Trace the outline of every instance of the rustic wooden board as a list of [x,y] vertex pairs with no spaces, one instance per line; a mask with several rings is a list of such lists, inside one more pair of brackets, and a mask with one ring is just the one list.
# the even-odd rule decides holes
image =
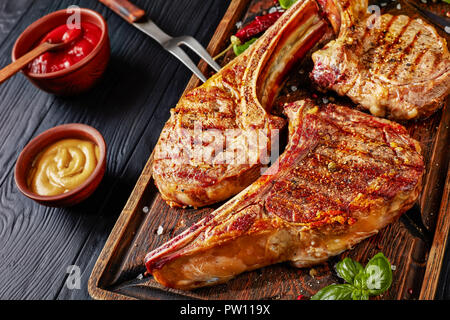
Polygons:
[[[443,109],[425,120],[405,124],[412,136],[421,143],[427,167],[423,192],[417,204],[396,222],[381,230],[379,234],[360,243],[353,249],[314,268],[296,269],[284,263],[245,273],[222,285],[185,292],[162,287],[150,277],[142,277],[146,269],[142,260],[148,251],[161,245],[213,209],[173,209],[167,206],[158,193],[151,178],[150,157],[129,199],[107,241],[90,277],[88,286],[91,296],[97,299],[171,299],[186,298],[209,299],[294,299],[301,294],[309,296],[324,286],[339,281],[333,270],[334,264],[347,255],[365,264],[378,251],[383,251],[395,267],[393,273],[394,279],[391,289],[379,298],[384,299],[434,299],[450,224],[449,208],[449,154],[448,150],[450,117],[450,110],[448,99]],[[255,15],[267,11],[273,4],[273,0],[233,0],[207,49],[213,54],[220,52],[228,43],[229,36],[235,31],[235,23],[240,20],[245,22]],[[306,77],[297,75],[307,73],[310,66],[307,62],[293,71],[276,104],[296,100],[312,90]],[[398,2],[394,2],[383,8],[396,14],[404,12],[411,16],[418,16],[417,12],[401,2],[402,10],[397,9]],[[437,13],[450,9],[447,5],[436,4],[431,7]],[[200,82],[193,76],[186,90],[195,87]],[[344,99],[331,95],[332,99],[349,103]],[[200,62],[200,69],[206,70],[207,66]],[[158,236],[157,231],[161,225],[163,233]],[[318,94],[318,99],[331,97]],[[230,58],[225,57],[222,65]]]
[[[108,24],[111,43],[111,59],[104,77],[96,87],[82,95],[66,98],[58,97],[39,90],[19,74],[0,85],[0,299],[91,299],[87,289],[88,280],[95,263],[145,164],[168,115],[169,107],[177,102],[192,74],[185,66],[169,53],[161,49],[160,45],[134,28],[100,2],[89,0],[0,0],[0,66],[4,66],[11,62],[11,52],[13,44],[22,31],[34,21],[51,12],[76,5],[94,10],[103,15]],[[40,205],[21,194],[14,182],[14,164],[21,150],[33,137],[51,127],[68,122],[81,122],[95,127],[102,133],[108,146],[108,167],[104,179],[94,194],[82,204],[68,208],[51,208]],[[195,36],[202,44],[207,45],[229,5],[229,0],[176,0],[176,7],[171,0],[132,0],[135,4],[146,10],[149,16],[163,29],[173,35],[187,34]],[[80,268],[80,290],[67,285],[67,267],[74,264]]]

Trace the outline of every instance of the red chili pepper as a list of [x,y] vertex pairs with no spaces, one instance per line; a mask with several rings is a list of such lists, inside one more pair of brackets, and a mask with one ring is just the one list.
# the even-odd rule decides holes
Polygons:
[[244,43],[248,40],[267,30],[270,26],[274,24],[283,13],[283,12],[276,11],[272,13],[261,16],[256,16],[254,20],[246,26],[244,27],[234,35],[239,38],[242,43]]

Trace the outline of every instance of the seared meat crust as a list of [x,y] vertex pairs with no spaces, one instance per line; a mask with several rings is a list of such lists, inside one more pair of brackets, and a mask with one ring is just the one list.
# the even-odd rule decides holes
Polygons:
[[283,119],[267,114],[288,69],[322,39],[331,33],[328,24],[321,16],[319,7],[314,0],[305,0],[297,3],[284,13],[270,29],[250,47],[202,85],[183,96],[175,108],[171,110],[171,115],[164,128],[155,149],[152,162],[153,178],[163,198],[169,205],[183,207],[189,206],[200,207],[224,200],[241,191],[260,176],[262,168],[268,164],[271,153],[271,143],[277,132],[285,123]]
[[377,19],[367,17],[346,22],[349,27],[342,28],[337,39],[328,43],[323,49],[313,53],[314,68],[310,76],[320,88],[334,90],[340,95],[346,95],[376,116],[386,116],[394,119],[405,120],[429,116],[441,106],[444,99],[450,92],[450,57],[446,40],[439,35],[434,28],[420,19],[413,19],[404,15],[395,16],[386,14]]
[[424,166],[418,142],[411,138],[404,127],[396,123],[344,107],[332,104],[320,107],[308,100],[290,104],[286,109],[289,120],[289,144],[276,163],[268,169],[267,173],[211,214],[165,244],[149,253],[145,258],[147,270],[163,285],[183,290],[225,282],[240,273],[276,263],[287,261],[298,267],[310,266],[324,261],[330,257],[350,248],[360,241],[376,233],[411,207],[420,193]]

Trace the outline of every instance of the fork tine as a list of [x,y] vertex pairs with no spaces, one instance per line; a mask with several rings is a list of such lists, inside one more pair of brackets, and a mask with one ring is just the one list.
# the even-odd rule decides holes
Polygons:
[[214,60],[203,46],[194,38],[190,36],[182,36],[184,37],[179,37],[179,42],[187,46],[188,47],[205,61],[210,66],[217,72],[222,68],[214,61]]
[[188,67],[202,82],[205,82],[207,79],[194,63],[189,57],[180,47],[175,46],[173,47],[168,47],[166,48],[170,53],[176,57]]

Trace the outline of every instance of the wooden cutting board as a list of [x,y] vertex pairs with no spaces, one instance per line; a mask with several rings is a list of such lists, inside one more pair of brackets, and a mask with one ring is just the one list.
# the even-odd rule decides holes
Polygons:
[[[383,229],[377,235],[365,240],[349,251],[313,268],[298,269],[286,264],[280,264],[241,274],[225,284],[188,291],[168,289],[158,284],[151,276],[145,277],[144,257],[147,252],[161,245],[215,208],[193,209],[174,209],[165,204],[154,185],[151,175],[150,157],[126,205],[116,223],[99,257],[91,275],[88,286],[91,296],[97,299],[294,299],[299,295],[310,296],[328,284],[339,282],[333,268],[334,264],[347,255],[364,264],[377,252],[382,251],[389,259],[394,267],[392,287],[378,299],[433,299],[436,291],[450,225],[450,205],[449,142],[450,109],[448,98],[443,108],[428,119],[404,123],[412,136],[420,142],[427,167],[423,191],[416,205],[397,221]],[[274,0],[232,0],[208,47],[208,51],[214,55],[228,46],[230,37],[236,30],[236,22],[249,22],[256,15],[266,13],[274,4]],[[308,60],[293,70],[275,105],[274,112],[277,110],[276,106],[311,94],[311,88],[307,76],[312,64]],[[405,13],[412,17],[418,17],[419,13],[405,3],[389,1],[379,3],[383,11],[395,14]],[[441,16],[450,10],[450,5],[440,3],[423,5]],[[200,84],[198,79],[194,76],[187,86],[186,91]],[[221,60],[222,66],[234,56],[231,52]],[[202,62],[198,65],[203,72],[207,72],[207,65]],[[331,99],[349,103],[345,99],[331,95]],[[330,99],[330,95],[326,96],[316,93],[318,99]],[[438,31],[450,41],[443,29]]]

